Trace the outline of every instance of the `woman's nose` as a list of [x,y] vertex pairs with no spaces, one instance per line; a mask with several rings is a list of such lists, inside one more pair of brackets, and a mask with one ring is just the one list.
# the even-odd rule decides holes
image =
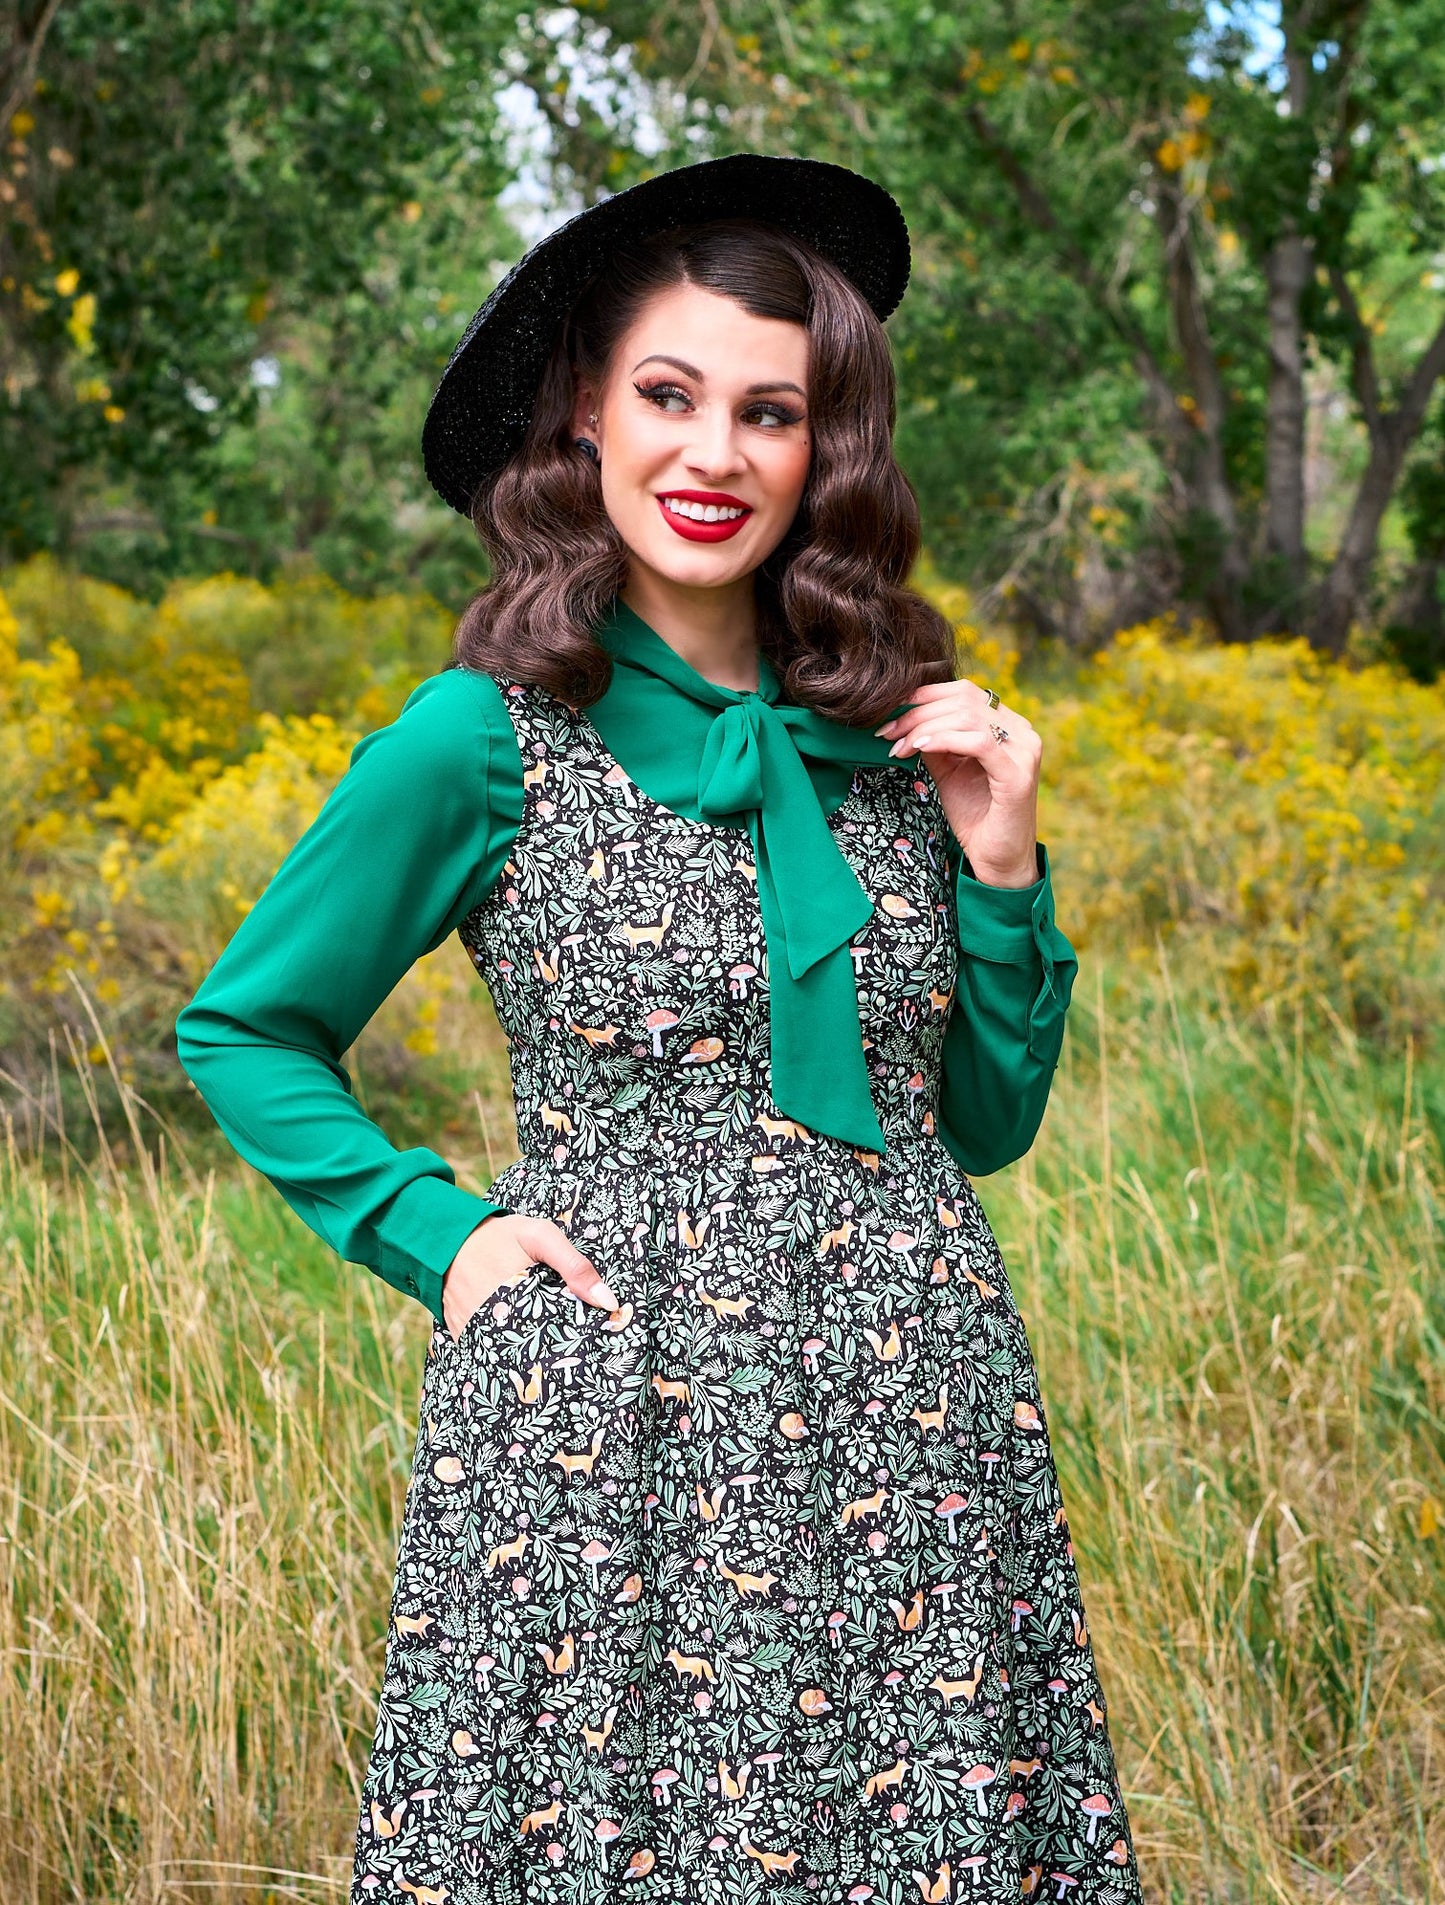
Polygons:
[[736,473],[742,466],[743,461],[733,419],[725,413],[717,413],[710,417],[704,414],[686,450],[685,460],[689,468],[701,479],[721,480],[724,476]]

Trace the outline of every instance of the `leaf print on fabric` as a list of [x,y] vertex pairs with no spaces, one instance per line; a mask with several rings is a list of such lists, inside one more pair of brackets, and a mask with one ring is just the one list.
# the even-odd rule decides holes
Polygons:
[[768,968],[747,833],[670,814],[635,787],[585,718],[534,687],[501,683],[526,765],[526,814],[501,882],[459,929],[508,1037],[522,1156],[495,1181],[498,1202],[562,1224],[619,1297],[612,1314],[579,1303],[541,1263],[496,1294],[455,1341],[440,1324],[431,1339],[401,1536],[374,1746],[363,1787],[351,1899],[460,1905],[803,1905],[1068,1899],[1075,1905],[1139,1905],[1139,1883],[1033,1361],[1000,1254],[976,1195],[936,1136],[934,1102],[958,956],[944,817],[932,784],[901,765],[860,772],[829,824],[875,907],[852,946],[862,1033],[886,1151],[861,1153],[784,1118],[769,1096]]

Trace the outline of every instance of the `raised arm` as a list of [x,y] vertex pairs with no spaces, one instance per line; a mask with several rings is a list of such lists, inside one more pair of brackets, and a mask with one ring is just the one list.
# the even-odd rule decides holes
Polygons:
[[442,1318],[442,1278],[465,1237],[499,1207],[460,1188],[446,1159],[424,1146],[400,1152],[356,1102],[342,1056],[416,959],[440,945],[495,883],[521,821],[521,763],[511,722],[491,677],[451,667],[419,684],[395,721],[359,741],[346,772],[288,855],[176,1022],[179,1060],[237,1152],[268,1178],[292,1209],[344,1258],[367,1266]]
[[1065,1017],[1077,968],[1077,955],[1056,924],[1047,848],[1038,843],[1039,881],[1023,889],[982,885],[962,856],[956,880],[960,956],[958,986],[945,1034],[938,1135],[960,1167],[973,1176],[998,1170],[1027,1153],[1040,1126],[1062,1046]]

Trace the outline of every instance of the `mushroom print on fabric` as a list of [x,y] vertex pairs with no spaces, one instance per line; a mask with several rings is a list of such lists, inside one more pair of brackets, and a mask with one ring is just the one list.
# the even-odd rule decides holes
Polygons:
[[380,1710],[362,1798],[351,1899],[446,1905],[813,1905],[1069,1900],[1072,1905],[1135,1905],[1139,1883],[1032,1357],[997,1246],[972,1188],[937,1138],[932,1106],[958,958],[946,820],[931,782],[904,763],[861,771],[828,824],[876,906],[853,944],[861,1022],[886,1151],[864,1154],[786,1119],[770,1099],[767,965],[748,833],[671,814],[640,792],[584,717],[535,687],[501,683],[527,769],[523,825],[498,886],[459,929],[509,1039],[522,1157],[496,1178],[494,1200],[563,1225],[619,1297],[612,1314],[577,1302],[548,1267],[534,1264],[472,1317],[458,1342],[438,1323],[430,1345],[391,1612]]

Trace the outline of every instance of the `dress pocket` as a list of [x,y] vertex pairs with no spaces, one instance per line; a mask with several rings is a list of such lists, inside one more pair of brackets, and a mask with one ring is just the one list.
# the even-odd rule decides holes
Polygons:
[[513,1313],[517,1301],[524,1289],[540,1274],[549,1274],[549,1267],[540,1260],[534,1260],[495,1288],[471,1314],[455,1342],[457,1349],[464,1350],[481,1336],[505,1324]]

